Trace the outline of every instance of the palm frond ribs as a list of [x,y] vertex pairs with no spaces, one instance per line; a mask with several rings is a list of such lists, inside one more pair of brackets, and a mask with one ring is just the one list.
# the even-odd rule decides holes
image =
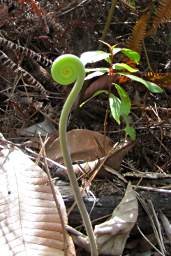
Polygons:
[[0,64],[4,66],[10,70],[11,70],[18,75],[22,75],[25,80],[31,85],[39,89],[42,94],[47,95],[47,92],[41,84],[28,72],[21,67],[19,66],[12,60],[2,51],[0,49]]
[[143,41],[146,34],[146,32],[149,16],[149,12],[147,13],[142,15],[139,20],[138,20],[133,28],[132,33],[127,43],[127,47],[135,51],[139,52],[141,51],[142,41]]
[[[21,55],[34,60],[39,63],[39,64],[44,66],[47,67],[51,66],[52,62],[52,61],[38,53],[35,52],[27,47],[21,46],[1,36],[0,39],[0,47],[3,47],[3,49],[9,49],[13,51],[18,54],[22,54]],[[0,51],[0,59],[1,65],[2,65],[11,70],[15,73],[19,75],[22,75],[29,85],[33,86],[39,89],[39,91],[43,94],[47,96],[47,92],[44,88],[42,84],[33,77],[30,73],[20,66],[19,66],[2,51]],[[12,6],[12,5],[16,7],[20,6],[29,5],[29,8],[34,15],[43,19],[45,14],[43,9],[40,7],[38,2],[34,0],[0,0],[0,5],[7,5],[8,7]]]
[[26,57],[31,58],[34,60],[35,60],[41,64],[48,67],[49,66],[51,66],[52,62],[52,61],[45,57],[40,54],[37,53],[30,49],[19,45],[14,43],[15,42],[13,42],[2,37],[0,37],[0,46],[2,46],[8,49],[14,50],[21,54],[22,54]]
[[171,19],[171,1],[169,0],[161,0],[160,2],[159,0],[159,4],[156,10],[156,12],[154,16],[152,21],[152,25],[151,29],[147,32],[147,35],[151,35],[155,33],[161,24],[165,23],[166,22]]

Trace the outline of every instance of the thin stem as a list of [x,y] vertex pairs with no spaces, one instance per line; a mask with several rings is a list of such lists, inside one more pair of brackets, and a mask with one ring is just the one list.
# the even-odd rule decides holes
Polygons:
[[114,11],[117,1],[118,0],[112,0],[112,3],[108,14],[104,29],[103,30],[101,40],[104,41],[107,34],[108,30],[110,26]]
[[149,59],[147,51],[144,40],[143,39],[143,43],[142,41],[144,51],[147,64],[150,71],[153,72]]
[[96,243],[92,226],[91,221],[84,203],[81,195],[76,176],[73,169],[71,157],[67,146],[66,130],[67,128],[66,126],[69,114],[76,98],[80,91],[82,87],[84,79],[84,72],[80,72],[77,80],[68,97],[63,107],[59,123],[59,133],[61,148],[62,153],[63,151],[63,155],[64,163],[68,171],[68,175],[75,199],[81,214],[86,231],[89,238],[91,250],[91,255],[94,256],[98,256],[97,244]]

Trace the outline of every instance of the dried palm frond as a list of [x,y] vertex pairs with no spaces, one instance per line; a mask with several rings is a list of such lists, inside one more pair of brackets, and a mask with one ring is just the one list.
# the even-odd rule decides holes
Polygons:
[[15,42],[13,42],[2,37],[0,37],[0,45],[8,49],[14,50],[17,51],[22,54],[26,56],[27,57],[31,58],[44,65],[45,66],[51,66],[52,62],[52,61],[38,53],[37,53],[30,49],[19,45],[14,43]]
[[46,14],[46,18],[48,25],[52,26],[53,30],[58,33],[63,33],[65,32],[64,28],[58,21],[56,17],[56,16],[55,12],[50,12]]
[[167,72],[168,73],[154,72],[144,72],[142,75],[142,77],[152,82],[156,83],[163,88],[170,90],[171,88],[171,73]]
[[132,33],[129,39],[128,38],[127,46],[128,48],[138,52],[140,53],[141,51],[141,46],[143,41],[146,34],[146,31],[149,18],[149,12],[148,12],[144,14],[140,17],[140,18],[136,23],[133,28]]
[[3,52],[0,49],[0,64],[11,70],[15,73],[20,76],[21,75],[24,77],[29,84],[30,85],[38,89],[43,95],[47,96],[47,92],[41,84],[28,72],[21,67],[19,66],[12,60]]
[[147,32],[147,36],[154,34],[158,28],[161,24],[166,22],[171,19],[171,1],[169,0],[162,0],[158,2],[160,3],[159,4],[157,8],[156,13],[152,21],[152,25],[151,29]]

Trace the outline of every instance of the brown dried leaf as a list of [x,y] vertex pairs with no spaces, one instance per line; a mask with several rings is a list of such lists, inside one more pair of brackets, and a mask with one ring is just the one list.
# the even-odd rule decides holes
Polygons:
[[105,75],[101,76],[91,83],[85,91],[84,96],[83,94],[83,99],[85,100],[89,98],[96,92],[99,90],[101,90],[105,89],[110,91],[110,87],[112,86],[112,82],[108,75]]
[[[81,160],[88,161],[92,161],[100,158],[107,154],[112,148],[113,144],[112,140],[106,136],[94,131],[83,129],[75,129],[68,132],[67,131],[68,146],[70,151],[71,157],[73,161]],[[50,139],[46,145],[46,151],[47,157],[60,163],[63,163],[63,158],[62,154],[60,150],[60,142],[59,138],[54,139],[53,137],[51,141]]]
[[128,184],[128,186],[124,197],[120,203],[116,208],[113,213],[111,219],[106,221],[103,223],[95,226],[95,228],[94,232],[96,236],[96,239],[100,253],[106,255],[121,256],[125,247],[126,242],[130,232],[134,226],[137,220],[138,212],[138,204],[136,196],[136,194],[133,190],[131,184]]
[[[21,151],[18,148],[11,145],[5,140],[1,139],[0,142],[1,147],[0,156],[0,238],[0,247],[1,255],[16,256],[20,255],[35,256],[54,256],[75,255],[75,250],[71,239],[63,230],[60,217],[55,204],[47,175]],[[65,207],[62,199],[58,191],[57,196],[60,206],[64,223],[67,224],[67,216]]]
[[[110,172],[112,174],[116,174],[116,170],[117,172],[120,168],[121,163],[124,157],[128,152],[134,145],[134,143],[130,141],[123,141],[125,142],[114,145],[110,151],[110,153],[99,159],[97,159],[93,161],[86,162],[81,164],[74,164],[73,166],[75,173],[76,173],[80,174],[84,169],[84,173],[89,173],[89,174],[98,169],[101,165],[101,167],[98,172],[97,174],[98,178],[99,176],[104,177],[104,174],[106,177],[106,171],[108,171],[109,172],[108,168],[103,168],[103,165],[100,164],[105,164],[105,166],[110,167]],[[105,175],[104,173],[105,170]]]

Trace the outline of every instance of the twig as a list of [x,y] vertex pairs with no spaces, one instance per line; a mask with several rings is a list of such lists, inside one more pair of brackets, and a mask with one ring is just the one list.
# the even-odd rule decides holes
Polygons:
[[[100,40],[104,41],[106,36],[111,23],[112,18],[114,13],[114,10],[116,6],[117,0],[112,0],[112,3],[108,14],[104,29],[102,33],[102,36]],[[100,45],[101,47],[101,42]]]

